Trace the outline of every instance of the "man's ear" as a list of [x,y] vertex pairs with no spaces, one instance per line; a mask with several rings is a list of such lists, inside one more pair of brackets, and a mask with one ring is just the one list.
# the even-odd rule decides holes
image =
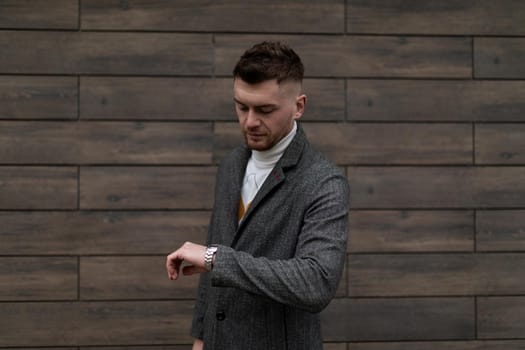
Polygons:
[[305,94],[302,94],[296,97],[296,99],[295,104],[296,102],[296,112],[294,116],[294,119],[298,119],[301,118],[304,112],[307,100],[307,98]]

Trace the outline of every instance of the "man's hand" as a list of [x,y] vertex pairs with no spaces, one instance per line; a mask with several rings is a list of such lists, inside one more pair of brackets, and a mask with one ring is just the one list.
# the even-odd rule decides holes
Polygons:
[[167,256],[166,266],[169,278],[172,280],[176,280],[179,276],[180,268],[183,262],[190,264],[183,267],[182,272],[185,275],[191,275],[197,273],[202,273],[207,272],[204,263],[206,250],[206,246],[195,244],[190,242],[186,242],[177,250]]
[[194,344],[193,342],[192,350],[201,350],[203,349],[203,345],[204,345],[202,340],[198,339],[195,339]]

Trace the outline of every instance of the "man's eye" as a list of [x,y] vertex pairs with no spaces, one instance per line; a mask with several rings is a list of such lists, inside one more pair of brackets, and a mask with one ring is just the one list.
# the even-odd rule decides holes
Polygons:
[[269,114],[273,112],[275,110],[273,109],[261,109],[260,112],[262,114]]

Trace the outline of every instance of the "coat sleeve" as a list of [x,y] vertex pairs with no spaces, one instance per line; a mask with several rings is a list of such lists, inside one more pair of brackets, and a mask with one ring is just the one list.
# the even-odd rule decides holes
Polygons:
[[212,286],[238,288],[256,294],[265,296],[275,301],[313,312],[319,312],[326,307],[335,294],[343,268],[346,255],[346,246],[348,231],[349,189],[347,179],[340,174],[333,174],[316,183],[316,188],[310,193],[307,207],[302,222],[298,222],[301,228],[294,257],[286,260],[273,260],[263,257],[255,257],[247,253],[225,246],[219,246],[214,267],[210,275]]
[[208,285],[208,276],[205,274],[201,274],[200,279],[197,296],[197,299],[195,305],[192,323],[191,328],[191,336],[196,339],[204,339],[204,328],[203,324],[207,306],[206,298]]

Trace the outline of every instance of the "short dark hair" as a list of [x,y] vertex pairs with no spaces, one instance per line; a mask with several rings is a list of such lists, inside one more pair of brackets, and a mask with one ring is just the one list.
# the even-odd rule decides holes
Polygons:
[[304,67],[299,56],[288,46],[279,42],[265,41],[255,45],[243,53],[233,71],[234,78],[239,78],[250,84],[255,84],[270,80],[276,79],[278,83],[291,80],[291,81],[302,82],[304,71]]

